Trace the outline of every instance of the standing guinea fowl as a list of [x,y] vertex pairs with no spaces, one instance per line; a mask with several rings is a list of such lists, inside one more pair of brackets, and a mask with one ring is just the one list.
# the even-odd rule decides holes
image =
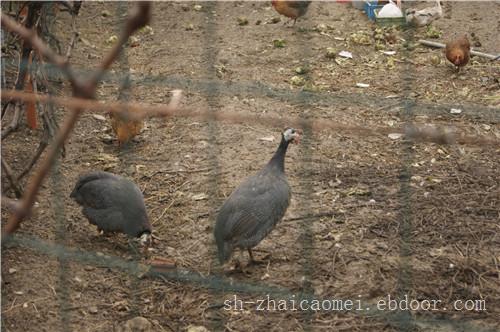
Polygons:
[[254,262],[251,249],[267,236],[284,215],[290,202],[291,192],[284,170],[284,161],[286,152],[290,142],[298,143],[300,138],[300,131],[288,127],[283,133],[281,141],[277,150],[265,167],[256,174],[248,178],[236,188],[222,206],[217,217],[214,234],[218,250],[218,256],[221,263],[225,262],[230,258],[234,248],[247,249],[250,257],[250,261]]
[[306,14],[311,1],[296,1],[276,0],[271,1],[272,5],[278,13],[287,17],[294,20],[294,26],[297,19],[298,18]]
[[118,232],[123,233],[131,237],[139,238],[141,245],[147,245],[151,244],[151,236],[152,228],[147,215],[142,193],[136,184],[129,180],[120,176],[111,173],[100,171],[96,171],[82,175],[77,182],[70,196],[80,205],[83,207],[82,212],[91,224],[96,225],[99,232],[110,233]]

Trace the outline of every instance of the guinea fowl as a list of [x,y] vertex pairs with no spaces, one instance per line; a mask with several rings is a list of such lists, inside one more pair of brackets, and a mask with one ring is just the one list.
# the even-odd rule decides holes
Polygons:
[[109,233],[120,232],[132,237],[139,238],[140,245],[147,245],[151,244],[151,236],[152,228],[147,215],[142,193],[136,184],[125,178],[108,172],[100,171],[95,171],[80,176],[70,196],[80,205],[83,207],[82,212],[91,224],[96,225],[99,232]]
[[291,192],[284,170],[284,161],[286,152],[290,142],[298,143],[300,138],[300,131],[288,127],[282,134],[282,138],[279,147],[267,165],[256,174],[248,178],[235,189],[222,206],[217,217],[214,234],[218,250],[218,258],[222,264],[230,258],[234,248],[247,249],[250,257],[250,262],[254,262],[251,249],[267,236],[284,215],[290,202]]

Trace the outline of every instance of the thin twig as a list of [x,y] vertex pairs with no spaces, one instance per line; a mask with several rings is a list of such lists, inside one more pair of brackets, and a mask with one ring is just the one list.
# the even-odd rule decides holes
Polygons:
[[1,165],[10,183],[11,187],[14,191],[16,198],[20,198],[22,196],[22,192],[21,190],[18,182],[13,174],[12,170],[5,160],[5,158],[1,158]]

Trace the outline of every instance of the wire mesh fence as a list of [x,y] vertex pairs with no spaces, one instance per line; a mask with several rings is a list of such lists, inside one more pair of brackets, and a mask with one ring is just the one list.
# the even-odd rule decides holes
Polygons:
[[[476,261],[471,257],[497,245],[495,224],[498,220],[498,159],[498,139],[492,136],[478,135],[467,122],[481,121],[496,128],[500,114],[495,107],[460,102],[449,104],[423,102],[412,96],[414,89],[415,65],[407,61],[399,74],[403,93],[393,98],[381,98],[363,93],[324,92],[277,88],[271,84],[238,80],[234,82],[218,79],[219,37],[227,32],[220,27],[220,14],[234,4],[207,2],[200,5],[204,14],[198,23],[202,39],[200,62],[204,75],[198,79],[177,75],[157,75],[132,73],[129,47],[122,47],[115,72],[97,75],[106,86],[118,86],[118,108],[149,110],[150,105],[127,103],[144,90],[179,88],[197,97],[186,111],[152,106],[150,114],[169,114],[176,124],[170,127],[182,143],[180,149],[173,138],[170,145],[155,141],[152,149],[139,152],[129,148],[117,151],[112,170],[127,173],[131,166],[135,169],[132,173],[141,183],[146,198],[156,199],[153,225],[160,237],[176,238],[171,232],[178,234],[184,240],[175,242],[177,249],[160,243],[161,257],[173,252],[179,263],[177,267],[155,265],[139,255],[134,247],[122,248],[115,254],[104,254],[94,247],[102,241],[81,239],[88,237],[87,230],[67,222],[77,217],[67,209],[65,173],[80,161],[55,158],[43,195],[50,194],[54,236],[17,232],[3,239],[4,253],[19,248],[56,260],[57,327],[66,331],[82,328],[72,308],[79,308],[71,270],[86,265],[123,272],[128,283],[126,318],[142,315],[156,319],[155,328],[159,330],[178,330],[188,325],[204,325],[210,330],[317,329],[399,330],[404,331],[438,329],[494,331],[496,326],[472,321],[470,316],[447,316],[443,310],[417,315],[412,310],[383,308],[373,299],[382,297],[381,291],[387,291],[400,301],[410,294],[419,297],[418,304],[435,295],[443,300],[474,296],[498,305],[498,265]],[[259,134],[291,124],[303,128],[305,138],[293,157],[291,173],[294,187],[293,214],[287,216],[276,230],[275,242],[265,247],[279,257],[269,259],[268,267],[257,269],[263,277],[242,275],[230,276],[220,270],[211,233],[213,220],[224,198],[241,179],[226,180],[228,176],[241,177],[241,161],[227,162],[240,155],[225,148],[245,150],[243,144],[250,141],[241,132]],[[420,116],[426,116],[426,122],[445,122],[452,118],[449,110],[453,107],[468,109],[461,122],[455,126],[465,133],[454,138],[464,146],[480,147],[481,153],[493,153],[478,176],[485,180],[478,185],[466,177],[455,176],[460,185],[450,189],[467,188],[470,198],[462,208],[459,200],[447,205],[445,194],[458,195],[462,192],[445,189],[431,201],[422,199],[423,190],[414,184],[422,175],[417,168],[422,152],[411,139],[376,151],[369,151],[395,129],[368,121],[360,124],[349,121],[349,113],[356,109],[372,109],[398,116],[401,124],[411,124]],[[460,268],[437,271],[432,277],[455,280],[463,276],[465,286],[455,293],[452,285],[446,299],[440,290],[422,289],[422,266],[428,255],[416,242],[421,239],[422,226],[434,227],[436,233],[449,226],[448,237],[464,223],[470,232],[468,219],[455,215],[472,209],[484,228],[469,237],[457,231],[457,244],[477,240],[478,251],[464,252]],[[223,107],[234,96],[240,98],[269,99],[272,106],[282,102],[295,112],[244,113]],[[351,254],[366,236],[370,246],[374,243],[368,234],[375,234],[383,252],[397,251],[396,258],[377,257],[376,261],[387,265],[377,267],[376,275],[368,268],[349,269],[359,261],[371,264],[366,252]],[[141,291],[153,291],[159,284],[174,285],[161,299],[168,303],[161,315],[147,313]],[[263,313],[254,308],[260,299],[284,301],[288,304],[308,303],[308,308],[297,310],[268,310]],[[308,35],[298,33],[287,36],[296,48],[301,60],[314,58]],[[421,218],[435,219],[441,203],[460,222],[440,225]],[[184,186],[203,191],[207,196],[200,201],[174,196]],[[327,107],[341,110],[341,122],[306,112],[311,107],[320,111]],[[353,293],[362,283],[348,283],[349,271],[374,280],[369,289]],[[118,2],[114,16],[116,28],[126,23],[126,14],[133,4]],[[351,163],[343,154],[342,150],[376,154],[372,160]],[[180,168],[171,163],[174,151],[183,154],[183,146],[188,154],[199,154],[196,160],[186,159]],[[175,187],[166,208],[158,185],[168,183]],[[2,305],[4,328],[14,330],[9,324],[9,311],[18,307],[13,302]],[[441,169],[426,177],[455,181],[453,172]],[[236,315],[240,299],[253,308],[247,318]],[[198,143],[183,136],[184,131],[196,132],[203,144],[199,152],[192,149]],[[333,227],[345,224],[345,232],[353,232],[342,241],[336,238]],[[111,104],[79,101],[81,107],[109,109]],[[43,67],[51,78],[65,74],[56,66],[48,65]],[[161,221],[167,211],[183,222],[166,225]],[[203,229],[203,236],[187,236],[186,223],[205,223],[191,227],[192,233]],[[358,211],[368,209],[374,204],[378,214],[357,215]],[[320,308],[332,298],[336,300],[337,310]],[[406,30],[403,38],[410,42],[417,41],[412,30]],[[478,312],[480,318],[491,318],[498,310]],[[420,131],[423,141],[440,141]],[[52,98],[45,101],[64,105],[64,100]],[[191,309],[189,305],[197,305],[192,314],[177,312]],[[256,159],[244,154],[241,159],[253,163]],[[350,285],[345,293],[339,285],[344,281]],[[201,205],[201,209],[189,209],[193,201]],[[138,172],[141,167],[152,169],[147,174]],[[412,58],[411,50],[405,50],[404,58]],[[175,209],[169,209],[176,199],[181,201]],[[484,295],[473,287],[493,292]],[[402,126],[399,131],[409,135],[410,131]],[[330,132],[334,130],[341,133],[334,139]],[[75,71],[77,77],[92,73]],[[432,238],[423,238],[424,244],[430,245]],[[454,160],[460,158],[449,152],[448,157]],[[169,304],[169,296],[180,299]],[[244,175],[259,168],[251,166]],[[320,304],[317,311],[313,307],[314,300]],[[394,157],[377,158],[394,152]],[[141,91],[131,92],[132,87],[140,87]],[[177,168],[164,169],[162,163]],[[452,260],[446,256],[438,264]],[[92,330],[99,330],[104,325],[95,325]],[[200,311],[204,318],[193,318]],[[254,145],[250,152],[260,153]],[[341,279],[332,287],[334,277]],[[485,190],[475,197],[475,190]],[[334,203],[344,201],[338,209]],[[73,231],[80,234],[76,242]],[[189,177],[199,172],[204,176]],[[234,129],[227,133],[229,123]],[[422,143],[426,149],[432,143]],[[164,9],[167,5],[153,4]],[[386,194],[379,186],[388,188]],[[86,141],[78,137],[84,147]],[[280,267],[268,270],[275,264]],[[236,325],[243,320],[246,325]],[[368,220],[365,228],[363,218]]]

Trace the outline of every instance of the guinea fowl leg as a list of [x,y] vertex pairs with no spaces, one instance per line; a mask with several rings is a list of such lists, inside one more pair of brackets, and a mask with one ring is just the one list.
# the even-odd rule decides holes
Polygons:
[[264,264],[265,263],[264,261],[256,260],[254,259],[253,254],[250,248],[248,250],[247,248],[249,255],[250,258],[249,265],[251,265]]

